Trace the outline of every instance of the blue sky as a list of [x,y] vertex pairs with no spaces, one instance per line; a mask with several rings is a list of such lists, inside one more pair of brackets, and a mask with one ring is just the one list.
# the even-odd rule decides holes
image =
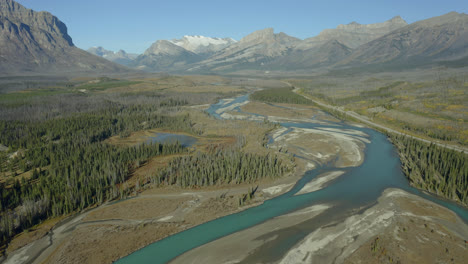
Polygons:
[[257,0],[207,0],[177,1],[141,0],[17,0],[23,5],[36,11],[49,11],[65,23],[76,46],[85,49],[94,46],[99,46],[116,51],[122,48],[128,52],[141,53],[156,40],[179,38],[185,35],[201,35],[213,37],[231,37],[237,40],[256,30],[272,27],[278,32],[283,32],[302,39],[318,35],[324,28],[334,28],[340,24],[347,24],[353,21],[363,24],[382,22],[399,15],[409,23],[454,11],[468,14],[468,5],[466,0],[390,0],[341,1],[333,0],[314,1],[310,0]]

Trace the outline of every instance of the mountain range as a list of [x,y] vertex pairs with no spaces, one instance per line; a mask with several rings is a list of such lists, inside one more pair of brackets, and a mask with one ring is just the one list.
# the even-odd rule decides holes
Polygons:
[[47,12],[36,12],[26,8],[12,0],[1,0],[0,5],[0,74],[56,73],[79,72],[121,72],[128,71],[132,68],[154,72],[187,73],[195,74],[212,73],[218,74],[252,72],[260,73],[274,71],[285,72],[311,72],[321,70],[356,68],[371,69],[401,69],[407,67],[429,67],[441,64],[456,66],[468,66],[468,15],[454,12],[420,21],[408,25],[401,17],[397,16],[385,22],[365,25],[354,22],[344,25],[339,25],[334,29],[325,29],[319,35],[302,40],[282,32],[277,33],[271,28],[256,31],[237,41],[231,38],[215,38],[200,36],[185,36],[180,39],[159,40],[154,43],[142,54],[129,54],[122,50],[115,52],[99,47],[90,48],[87,52],[76,47],[68,34],[66,25],[56,17]]
[[138,56],[138,54],[130,53],[128,53],[123,50],[122,49],[116,52],[104,49],[104,48],[100,46],[98,47],[94,47],[90,48],[87,50],[88,52],[114,62],[127,66],[132,63],[134,59]]
[[205,41],[214,39],[200,36],[186,36],[179,40],[159,40],[129,65],[150,71],[161,71],[183,73],[238,73],[248,71],[264,72],[275,71],[287,72],[296,71],[306,72],[320,70],[355,68],[372,69],[395,69],[413,67],[428,67],[441,64],[461,66],[468,66],[468,15],[462,13],[452,12],[444,15],[416,22],[409,25],[398,15],[385,22],[365,25],[354,22],[344,25],[339,25],[334,29],[325,29],[319,35],[302,40],[288,35],[282,32],[276,34],[272,28],[256,31],[248,35],[237,42],[233,40],[226,42],[222,45],[204,52],[200,52],[199,43]]
[[392,65],[398,67],[402,65],[409,67],[419,66],[424,64],[450,61],[457,62],[462,66],[468,65],[468,15],[452,12],[444,15],[416,22],[412,24],[393,31],[379,38],[364,44],[358,47],[346,58],[338,63],[338,65],[354,66],[367,65]]

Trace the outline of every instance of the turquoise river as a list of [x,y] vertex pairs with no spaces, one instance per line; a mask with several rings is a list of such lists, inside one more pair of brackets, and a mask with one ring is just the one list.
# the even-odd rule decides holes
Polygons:
[[[386,188],[398,188],[430,200],[455,212],[466,222],[468,222],[468,210],[454,203],[429,195],[411,187],[401,171],[399,157],[394,147],[384,135],[372,129],[353,126],[343,122],[339,123],[295,122],[293,123],[280,123],[284,127],[350,129],[361,131],[369,136],[364,152],[365,160],[360,166],[345,169],[345,174],[335,180],[325,188],[314,192],[294,196],[298,191],[315,177],[327,171],[336,170],[332,164],[324,165],[307,172],[295,185],[291,190],[284,194],[269,200],[258,206],[208,222],[168,237],[147,246],[117,261],[116,263],[167,263],[183,253],[217,239],[264,222],[275,217],[305,208],[317,204],[331,203],[335,206],[329,209],[311,222],[281,237],[268,249],[268,254],[264,254],[262,262],[278,261],[287,251],[322,224],[326,222],[343,220],[358,209],[367,208],[375,204],[378,198]],[[216,104],[211,105],[207,112],[219,119],[226,108],[232,111],[240,111],[238,106],[248,100],[248,94],[229,100],[222,100]]]

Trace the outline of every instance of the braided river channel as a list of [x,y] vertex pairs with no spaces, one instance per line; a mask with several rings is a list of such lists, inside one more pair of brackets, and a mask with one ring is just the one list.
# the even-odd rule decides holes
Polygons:
[[[316,230],[330,223],[340,223],[352,215],[358,215],[364,210],[375,205],[386,189],[391,188],[400,189],[438,204],[455,212],[464,222],[468,222],[468,210],[452,202],[438,198],[420,191],[410,186],[402,171],[398,153],[386,136],[372,129],[340,122],[316,122],[312,116],[309,121],[303,121],[299,122],[295,120],[279,123],[284,129],[283,134],[291,133],[295,129],[312,129],[324,132],[331,131],[347,136],[352,135],[357,138],[361,138],[365,146],[363,153],[365,158],[360,166],[336,169],[334,162],[318,165],[314,169],[307,171],[288,192],[266,201],[261,205],[199,225],[151,244],[121,259],[115,263],[166,263],[177,260],[179,256],[191,250],[226,236],[267,222],[278,217],[316,206],[328,205],[322,212],[310,220],[302,222],[294,227],[275,231],[274,239],[269,240],[268,245],[259,248],[241,262],[249,263],[264,262],[262,263],[278,262],[295,246]],[[239,106],[245,104],[248,100],[248,94],[234,98],[222,100],[210,106],[206,111],[217,118],[223,118],[223,112],[240,112],[244,115],[252,115],[261,120],[263,116],[242,112]],[[319,175],[337,170],[344,172],[340,177],[336,177],[323,188],[318,190],[298,195],[297,194],[304,186]],[[275,143],[273,137],[268,144]]]

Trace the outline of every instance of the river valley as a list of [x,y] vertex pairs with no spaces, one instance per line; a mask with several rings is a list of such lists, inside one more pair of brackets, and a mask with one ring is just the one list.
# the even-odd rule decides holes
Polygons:
[[[410,187],[400,168],[398,156],[394,148],[385,136],[371,129],[352,125],[315,116],[292,119],[243,112],[240,108],[249,103],[247,94],[233,99],[223,100],[207,109],[207,112],[219,118],[239,118],[255,120],[272,120],[280,123],[282,127],[270,136],[269,148],[286,148],[298,158],[304,160],[310,169],[289,191],[262,204],[244,211],[205,223],[152,244],[118,261],[118,263],[165,263],[172,260],[172,263],[292,263],[318,261],[341,263],[352,253],[373,236],[388,227],[398,214],[404,214],[401,209],[397,209],[394,201],[405,197],[409,199],[422,200],[419,196],[453,210],[459,216],[453,216],[457,223],[452,231],[466,240],[468,235],[466,224],[468,220],[468,210],[451,202],[441,200]],[[330,149],[326,151],[316,147],[324,144]],[[319,115],[327,115],[321,111]]]
[[[468,211],[455,203],[443,200],[410,187],[401,170],[398,155],[394,147],[383,134],[357,124],[345,123],[314,107],[250,102],[248,94],[217,102],[204,111],[219,119],[244,119],[260,122],[274,122],[281,125],[270,132],[267,147],[293,157],[297,165],[295,174],[273,182],[259,182],[258,202],[239,209],[237,204],[218,199],[227,193],[231,195],[242,194],[248,186],[231,187],[227,190],[210,189],[206,190],[148,190],[130,199],[117,203],[109,203],[76,216],[53,228],[48,235],[10,254],[5,263],[81,263],[100,263],[115,260],[119,263],[351,263],[359,262],[372,263],[382,255],[368,250],[375,247],[375,239],[382,241],[378,246],[386,250],[385,257],[408,262],[424,262],[425,259],[411,258],[423,245],[430,252],[443,251],[434,258],[460,259],[468,253],[464,240],[468,240]],[[197,139],[187,136],[159,132],[149,140],[161,142],[165,140],[178,140],[190,147]],[[152,244],[155,237],[164,238]],[[385,241],[396,241],[399,245],[394,245]],[[421,242],[411,244],[415,237]],[[450,248],[450,254],[445,254],[445,248]]]

